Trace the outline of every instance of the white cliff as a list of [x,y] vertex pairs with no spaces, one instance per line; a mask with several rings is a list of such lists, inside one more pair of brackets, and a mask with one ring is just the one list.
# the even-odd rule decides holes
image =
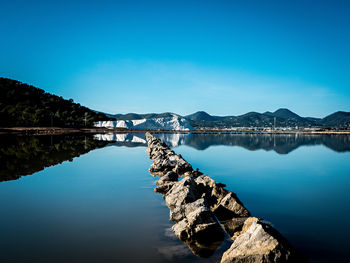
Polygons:
[[105,121],[95,122],[94,127],[116,128],[123,128],[139,130],[165,130],[184,131],[193,130],[193,128],[186,119],[174,115],[173,117],[155,118],[150,119],[130,120]]

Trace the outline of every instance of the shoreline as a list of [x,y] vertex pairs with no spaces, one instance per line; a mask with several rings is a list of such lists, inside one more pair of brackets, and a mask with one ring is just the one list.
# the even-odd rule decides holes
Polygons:
[[144,132],[159,133],[182,134],[298,134],[321,135],[325,134],[330,135],[334,134],[339,135],[350,135],[350,130],[334,130],[316,131],[294,130],[285,131],[279,130],[266,131],[258,130],[223,130],[217,129],[213,130],[209,129],[197,130],[164,130],[128,129],[122,128],[114,129],[94,127],[88,128],[77,127],[73,128],[65,127],[0,127],[0,135],[6,134],[23,135],[60,135],[67,134],[86,133],[90,134],[107,133],[129,133]]

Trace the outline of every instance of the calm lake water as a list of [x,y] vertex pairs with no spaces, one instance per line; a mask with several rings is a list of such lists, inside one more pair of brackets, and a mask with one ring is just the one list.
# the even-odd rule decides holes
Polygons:
[[[210,258],[196,257],[190,249],[173,235],[170,228],[173,224],[169,219],[169,212],[161,195],[153,192],[156,179],[147,172],[151,163],[146,153],[144,134],[55,136],[21,137],[0,135],[0,262],[157,262],[219,262],[222,254],[231,244],[227,239]],[[348,239],[350,232],[350,136],[320,135],[256,135],[200,134],[196,135],[172,134],[157,134],[196,168],[207,174],[215,180],[226,184],[228,189],[235,192],[252,214],[269,222],[312,262],[347,262]]]

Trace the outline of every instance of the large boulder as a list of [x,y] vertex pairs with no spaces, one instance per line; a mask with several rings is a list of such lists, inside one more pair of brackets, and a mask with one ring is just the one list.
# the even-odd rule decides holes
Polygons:
[[212,209],[217,217],[221,220],[227,220],[236,217],[246,217],[251,216],[249,212],[238,198],[234,193],[224,189],[225,185],[220,183],[217,183],[207,175],[199,177],[195,180],[199,187],[209,204],[211,209]]
[[248,217],[250,216],[250,212],[246,209],[242,203],[238,198],[233,192],[227,191],[227,193],[220,201],[217,206],[213,210],[216,216],[221,220],[225,220],[230,218],[239,217]]
[[172,209],[170,209],[170,220],[172,220],[174,222],[178,222],[182,220],[189,214],[201,207],[208,207],[207,203],[204,198],[200,198],[195,201],[190,203],[186,203],[179,206],[177,206]]
[[305,260],[278,232],[269,225],[260,221],[257,217],[250,217],[245,222],[243,226],[242,231],[236,232],[233,238],[234,241],[230,248],[223,254],[221,263],[266,263],[289,262],[305,262]]
[[221,241],[224,239],[225,235],[221,227],[211,210],[204,206],[200,206],[199,208],[187,214],[185,218],[176,224],[172,228],[176,236],[183,241],[191,241],[196,240],[197,242],[210,244],[216,241]]
[[184,177],[183,179],[173,185],[170,191],[166,193],[164,197],[165,199],[166,205],[171,209],[173,209],[182,205],[193,202],[200,198],[201,194],[198,189],[197,185],[195,181],[192,177]]

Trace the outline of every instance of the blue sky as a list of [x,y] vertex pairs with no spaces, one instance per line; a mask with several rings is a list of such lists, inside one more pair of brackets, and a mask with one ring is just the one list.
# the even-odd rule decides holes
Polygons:
[[175,112],[186,115],[201,109],[216,115],[237,115],[252,111],[273,111],[281,107],[286,107],[303,116],[322,117],[338,110],[350,111],[350,1],[249,1],[90,1],[1,1],[0,28],[1,32],[0,51],[0,76],[13,78],[34,85],[52,93],[68,98],[94,109],[112,113],[143,112]]

